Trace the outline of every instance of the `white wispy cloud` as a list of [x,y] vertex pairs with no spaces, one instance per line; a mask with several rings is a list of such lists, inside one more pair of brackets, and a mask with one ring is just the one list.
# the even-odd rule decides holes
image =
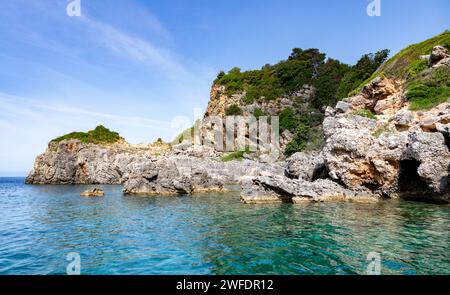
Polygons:
[[137,116],[124,116],[120,115],[97,112],[92,111],[81,108],[71,106],[63,105],[53,105],[37,104],[33,104],[32,106],[39,109],[60,113],[85,116],[91,117],[102,118],[112,120],[119,122],[124,125],[133,125],[137,126],[144,127],[170,128],[170,122],[149,119]]
[[[53,26],[60,26],[69,33],[66,37],[73,41],[82,42],[77,39],[81,36],[89,39],[89,43],[99,45],[113,53],[132,62],[139,63],[146,67],[150,66],[171,78],[175,78],[185,75],[189,75],[189,72],[178,59],[176,54],[171,50],[163,45],[158,38],[150,38],[147,33],[145,37],[130,33],[116,26],[107,23],[92,15],[97,10],[87,2],[82,1],[82,16],[72,18],[66,15],[65,7],[68,3],[56,1],[19,0],[15,3],[11,1],[7,4],[9,14],[0,13],[1,16],[9,19],[8,24],[14,23],[14,19],[20,19],[24,17],[24,13],[20,8],[29,10],[34,12],[36,17]],[[82,53],[82,46],[78,48],[64,41],[50,38],[47,34],[37,31],[34,26],[26,26],[14,25],[9,29],[16,30],[21,37],[21,42],[26,42],[30,45],[57,52],[67,57],[74,57]],[[147,31],[153,32],[158,36],[162,36],[164,40],[171,40],[171,34],[154,15],[137,7],[136,3],[116,3],[117,9],[126,7],[129,15],[136,15],[144,25]]]
[[[57,114],[79,116],[83,116],[91,118],[96,118],[105,119],[110,122],[112,121],[120,125],[139,127],[162,129],[171,130],[171,122],[150,119],[137,116],[128,116],[98,112],[97,112],[77,107],[59,104],[60,105],[45,104],[36,102],[36,99],[25,98],[4,93],[0,93],[0,111],[11,116],[16,116],[15,120],[22,117],[41,119],[45,118],[50,119]],[[7,121],[0,125],[0,126],[5,127],[12,126]]]
[[173,76],[186,75],[188,72],[183,65],[176,60],[173,53],[167,49],[160,48],[149,41],[126,33],[104,23],[95,20],[85,16],[79,17],[92,31],[92,35],[95,36],[95,40],[99,41],[106,47],[121,56],[129,59],[135,62],[143,63],[147,65],[157,66],[167,74]]

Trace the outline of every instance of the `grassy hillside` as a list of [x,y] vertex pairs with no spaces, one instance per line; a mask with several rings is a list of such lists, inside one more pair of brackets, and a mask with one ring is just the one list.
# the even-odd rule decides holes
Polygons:
[[404,79],[406,82],[406,97],[411,102],[410,110],[426,110],[431,108],[450,99],[450,69],[445,67],[436,69],[429,69],[427,60],[421,59],[420,56],[426,55],[430,54],[434,46],[441,45],[450,50],[450,31],[447,29],[444,33],[419,43],[409,46],[402,50],[386,62],[374,75],[383,75],[388,77]]
[[56,142],[60,142],[64,140],[71,139],[77,139],[84,143],[101,144],[111,144],[122,140],[119,133],[111,131],[103,126],[99,125],[93,130],[86,132],[74,132],[61,136],[51,141]]
[[358,87],[351,92],[351,94],[355,94],[360,91],[362,87],[378,76],[391,78],[404,79],[408,81],[414,78],[421,72],[427,68],[427,61],[420,58],[420,56],[430,54],[434,46],[441,45],[445,46],[450,49],[450,31],[446,30],[445,32],[422,42],[408,46],[396,54],[388,60],[376,71],[367,79],[361,83]]

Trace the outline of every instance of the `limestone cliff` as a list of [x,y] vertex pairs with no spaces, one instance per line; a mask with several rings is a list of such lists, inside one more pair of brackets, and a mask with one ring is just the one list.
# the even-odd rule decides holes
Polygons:
[[[298,113],[308,113],[310,110],[310,105],[315,93],[315,89],[310,85],[305,84],[298,90],[287,95],[280,96],[273,100],[267,100],[264,98],[257,99],[250,103],[245,101],[246,95],[245,91],[239,92],[232,94],[227,93],[226,86],[218,84],[213,84],[211,91],[210,98],[200,129],[200,137],[203,144],[207,143],[216,146],[217,137],[216,139],[217,126],[211,123],[213,117],[219,117],[224,118],[227,116],[234,115],[246,117],[251,116],[280,116],[285,109],[292,109],[298,111]],[[293,139],[293,134],[288,130],[281,130],[280,139],[281,156],[286,146]],[[236,137],[233,150],[239,150],[241,145],[242,138]],[[249,135],[247,132],[243,141],[248,141]],[[230,109],[239,110],[231,114]],[[226,143],[225,133],[222,139]],[[264,149],[259,154],[265,154]],[[270,133],[270,123],[268,129]],[[219,147],[218,151],[223,151]],[[226,128],[224,123],[223,128]]]
[[263,171],[277,174],[282,172],[281,166],[277,164],[260,163],[248,160],[227,162],[218,161],[220,155],[213,149],[207,147],[182,144],[168,148],[165,144],[158,143],[145,145],[132,145],[125,142],[105,145],[83,143],[78,139],[66,139],[59,142],[51,141],[46,151],[37,157],[34,167],[25,181],[29,184],[124,184],[124,194],[186,194],[211,191],[224,191],[224,184],[239,182],[242,177],[259,175]]
[[[402,198],[442,203],[450,203],[450,101],[450,56],[448,50],[441,46],[434,46],[430,55],[422,57],[426,66],[414,75],[407,77],[376,77],[357,94],[338,103],[335,108],[328,107],[323,125],[325,144],[320,156],[313,156],[314,162],[307,155],[297,154],[287,161],[286,177],[270,175],[256,177],[243,184],[242,201],[252,203],[256,202],[279,201],[298,202],[302,200],[319,201],[341,199],[339,200],[364,201],[370,196],[374,200],[378,198]],[[327,178],[333,182],[324,182],[319,178]],[[421,92],[417,92],[416,88],[420,86]]]
[[311,85],[305,84],[298,90],[288,95],[283,95],[278,97],[274,100],[258,99],[250,103],[245,102],[246,92],[244,91],[233,94],[228,94],[227,91],[226,86],[214,83],[211,89],[210,99],[204,117],[216,116],[225,117],[230,107],[235,106],[239,107],[240,113],[238,114],[245,116],[254,115],[257,110],[262,114],[269,116],[275,116],[280,114],[285,109],[289,107],[294,107],[300,110],[307,110],[310,106],[311,101],[314,96],[314,89]]

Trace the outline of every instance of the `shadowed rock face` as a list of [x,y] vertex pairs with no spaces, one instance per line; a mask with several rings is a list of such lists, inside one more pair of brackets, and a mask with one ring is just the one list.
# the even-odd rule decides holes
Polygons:
[[[327,167],[332,175],[347,187],[353,189],[361,187],[366,187],[390,197],[424,194],[424,190],[414,191],[413,185],[407,190],[399,184],[409,182],[413,182],[419,179],[428,186],[429,190],[425,192],[431,195],[446,195],[448,191],[448,168],[450,164],[450,154],[443,134],[439,132],[433,132],[423,131],[417,126],[401,132],[397,131],[394,126],[383,126],[381,122],[351,115],[325,118],[324,126],[327,136],[326,145],[323,151]],[[380,127],[387,131],[377,137],[377,131]],[[406,165],[412,162],[417,165]]]
[[[378,78],[364,89],[378,89],[371,98],[365,95],[365,102],[361,104],[361,94],[347,99],[348,111],[340,112],[329,110],[323,124],[326,143],[323,152],[327,169],[334,178],[348,188],[355,189],[366,187],[385,196],[418,199],[445,203],[449,203],[449,172],[450,162],[449,141],[450,103],[443,103],[427,111],[414,112],[408,110],[409,104],[404,98],[402,87],[391,87],[391,82],[384,82]],[[382,112],[376,112],[376,108],[372,108],[378,116],[376,120],[355,115],[355,111],[379,104],[390,97],[399,97],[400,103],[384,104],[389,107]],[[388,90],[379,89],[380,85],[384,85]],[[391,90],[397,88],[397,92]]]

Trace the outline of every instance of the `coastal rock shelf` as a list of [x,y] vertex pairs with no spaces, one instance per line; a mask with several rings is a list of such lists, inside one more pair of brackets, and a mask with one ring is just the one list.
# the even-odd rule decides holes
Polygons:
[[[225,162],[213,157],[217,154],[213,149],[201,146],[192,146],[188,149],[184,145],[174,146],[172,150],[165,155],[155,155],[153,152],[124,143],[109,145],[86,144],[76,140],[64,140],[60,142],[51,142],[45,153],[37,157],[34,168],[25,181],[29,184],[124,184],[124,193],[144,195],[149,194],[186,194],[216,191],[224,191],[224,184],[240,182],[241,178],[245,176],[257,176],[263,171],[275,174],[283,174],[283,169],[280,163],[267,164],[248,160]],[[199,154],[206,157],[200,159]]]

